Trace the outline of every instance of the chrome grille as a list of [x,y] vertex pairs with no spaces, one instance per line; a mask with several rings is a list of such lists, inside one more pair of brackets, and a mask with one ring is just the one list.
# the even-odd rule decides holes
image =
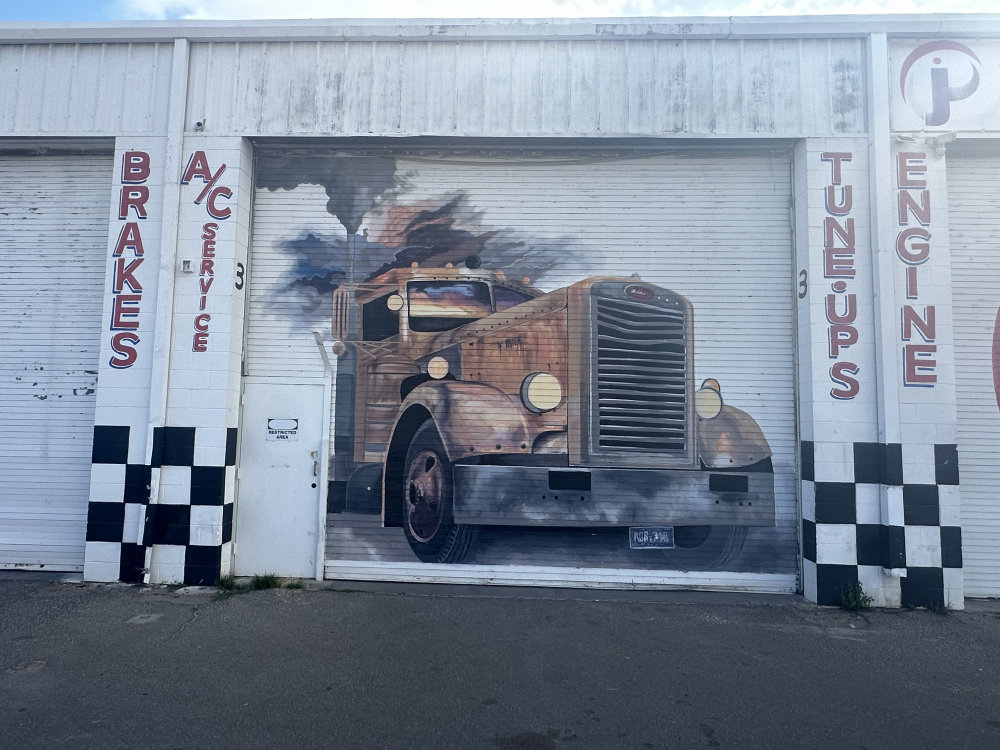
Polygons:
[[683,454],[688,448],[686,431],[688,390],[686,360],[687,352],[685,311],[683,307],[667,308],[658,303],[600,297],[593,297],[594,328],[593,437],[595,450]]

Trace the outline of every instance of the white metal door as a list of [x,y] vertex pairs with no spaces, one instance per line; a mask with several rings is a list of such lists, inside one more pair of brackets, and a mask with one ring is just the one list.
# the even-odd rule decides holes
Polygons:
[[285,577],[311,577],[315,575],[320,494],[322,424],[325,411],[323,404],[324,388],[322,384],[271,382],[246,382],[242,415],[240,463],[235,531],[235,575],[273,574]]
[[988,187],[1000,171],[1000,161],[994,149],[991,153],[961,155],[948,158],[949,219],[952,254],[953,293],[962,523],[962,538],[965,594],[969,596],[1000,596],[1000,439],[1000,319],[1000,237],[996,229],[1000,222],[1000,200]]
[[83,565],[100,340],[108,205],[112,160],[110,155],[0,156],[0,328],[0,566],[79,572]]

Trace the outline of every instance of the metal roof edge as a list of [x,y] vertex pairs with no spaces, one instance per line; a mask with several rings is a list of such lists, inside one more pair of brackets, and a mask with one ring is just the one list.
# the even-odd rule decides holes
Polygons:
[[193,42],[286,41],[449,41],[564,39],[568,40],[625,39],[863,37],[873,33],[884,33],[895,37],[948,35],[966,37],[1000,36],[1000,13],[996,14],[941,14],[703,17],[483,19],[337,19],[214,21],[124,21],[89,23],[42,23],[20,22],[0,23],[0,43],[100,43],[167,42],[183,37]]

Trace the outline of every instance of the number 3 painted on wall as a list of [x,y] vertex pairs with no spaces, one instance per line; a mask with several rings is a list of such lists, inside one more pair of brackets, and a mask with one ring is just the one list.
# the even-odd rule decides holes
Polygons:
[[243,290],[244,284],[245,268],[243,264],[238,262],[237,264],[235,288],[238,290]]
[[807,294],[807,274],[806,270],[801,270],[799,273],[799,280],[798,284],[799,288],[798,298],[801,299],[805,298]]

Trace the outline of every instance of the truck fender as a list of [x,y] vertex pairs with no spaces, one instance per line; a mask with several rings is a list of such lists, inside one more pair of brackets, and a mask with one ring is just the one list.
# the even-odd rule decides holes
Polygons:
[[405,456],[413,436],[427,419],[434,422],[450,461],[485,453],[530,453],[527,430],[521,408],[502,391],[484,384],[450,380],[436,380],[417,385],[401,404],[399,416],[394,424],[386,454],[382,482],[382,511],[384,526],[400,526],[403,522],[403,512],[397,499],[402,497]]
[[449,458],[453,462],[459,459],[481,454],[514,453],[530,453],[524,409],[501,390],[482,383],[448,380],[435,380],[418,385],[401,404],[401,415],[407,413],[411,407],[421,407],[435,423]]
[[715,469],[745,467],[771,457],[771,449],[761,429],[754,419],[744,411],[728,405],[724,405],[719,415],[712,419],[700,420],[698,441],[700,458],[706,467]]

